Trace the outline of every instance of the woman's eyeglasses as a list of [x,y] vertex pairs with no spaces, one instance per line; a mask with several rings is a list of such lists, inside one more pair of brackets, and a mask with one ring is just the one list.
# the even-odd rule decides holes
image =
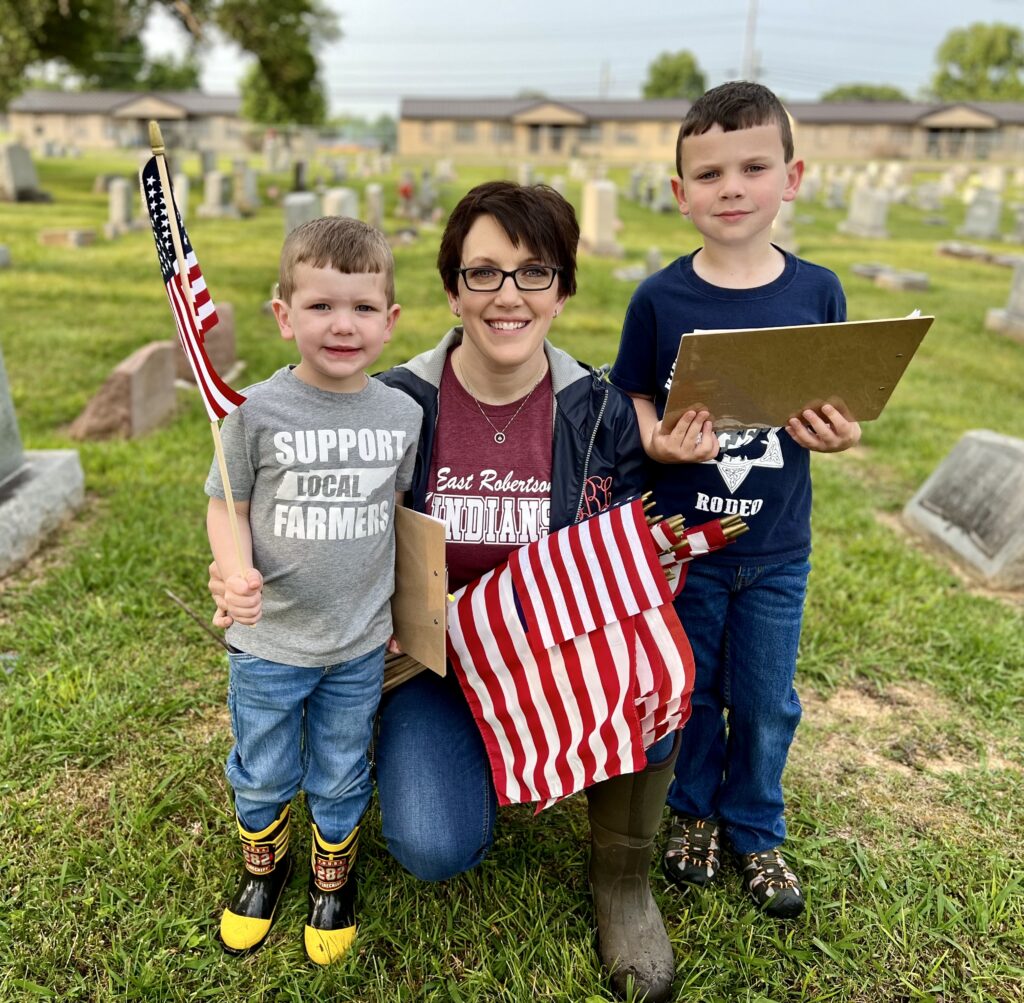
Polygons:
[[499,290],[506,279],[511,277],[517,289],[524,292],[546,290],[550,288],[561,269],[556,267],[539,265],[528,265],[508,271],[489,266],[477,266],[458,269],[458,273],[462,278],[468,290],[493,292]]

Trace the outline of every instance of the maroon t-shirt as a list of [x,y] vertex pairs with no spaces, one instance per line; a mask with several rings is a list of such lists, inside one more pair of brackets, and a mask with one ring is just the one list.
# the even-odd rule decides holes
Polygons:
[[[546,374],[524,405],[525,397],[505,405],[478,404],[456,379],[449,356],[442,375],[437,423],[426,497],[427,512],[445,522],[449,589],[454,592],[504,561],[510,552],[547,534],[549,526],[554,402],[550,373]],[[495,443],[495,430],[504,431],[505,442]]]

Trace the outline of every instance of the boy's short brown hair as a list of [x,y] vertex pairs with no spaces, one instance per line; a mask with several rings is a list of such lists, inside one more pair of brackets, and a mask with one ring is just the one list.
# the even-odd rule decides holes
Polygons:
[[394,304],[395,297],[394,274],[394,261],[391,249],[383,233],[361,221],[346,217],[326,216],[303,223],[288,234],[281,251],[279,275],[279,297],[289,304],[294,290],[294,273],[297,265],[306,264],[316,268],[330,267],[341,273],[378,273],[384,275],[388,307]]
[[676,164],[678,175],[682,177],[682,145],[684,138],[693,135],[702,135],[717,125],[725,132],[774,124],[779,126],[786,164],[794,157],[794,142],[789,118],[782,104],[774,93],[763,85],[747,81],[732,81],[711,89],[695,101],[685,116],[679,131],[676,147]]
[[540,257],[543,263],[558,268],[559,292],[569,297],[576,292],[576,254],[580,231],[573,206],[551,187],[544,185],[523,186],[509,181],[492,181],[475,186],[460,200],[451,213],[442,236],[437,261],[437,266],[445,288],[452,296],[457,296],[463,244],[470,228],[479,216],[490,215],[497,221],[515,247],[525,246]]

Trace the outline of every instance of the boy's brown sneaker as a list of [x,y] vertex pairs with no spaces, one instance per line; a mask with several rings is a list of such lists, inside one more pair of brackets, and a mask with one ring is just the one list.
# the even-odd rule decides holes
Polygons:
[[719,825],[711,820],[673,814],[669,839],[662,858],[662,869],[667,878],[684,889],[689,886],[704,887],[715,879],[720,865],[719,850]]
[[745,888],[763,913],[778,918],[794,918],[804,911],[805,903],[799,880],[789,867],[778,848],[736,856]]

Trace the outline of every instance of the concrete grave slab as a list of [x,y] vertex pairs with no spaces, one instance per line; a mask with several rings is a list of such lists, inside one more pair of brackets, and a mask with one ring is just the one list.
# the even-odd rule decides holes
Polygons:
[[1024,589],[1024,440],[985,430],[976,430],[966,433],[908,503],[903,512],[904,521],[931,543],[956,556],[966,569],[990,587],[1001,589]]

